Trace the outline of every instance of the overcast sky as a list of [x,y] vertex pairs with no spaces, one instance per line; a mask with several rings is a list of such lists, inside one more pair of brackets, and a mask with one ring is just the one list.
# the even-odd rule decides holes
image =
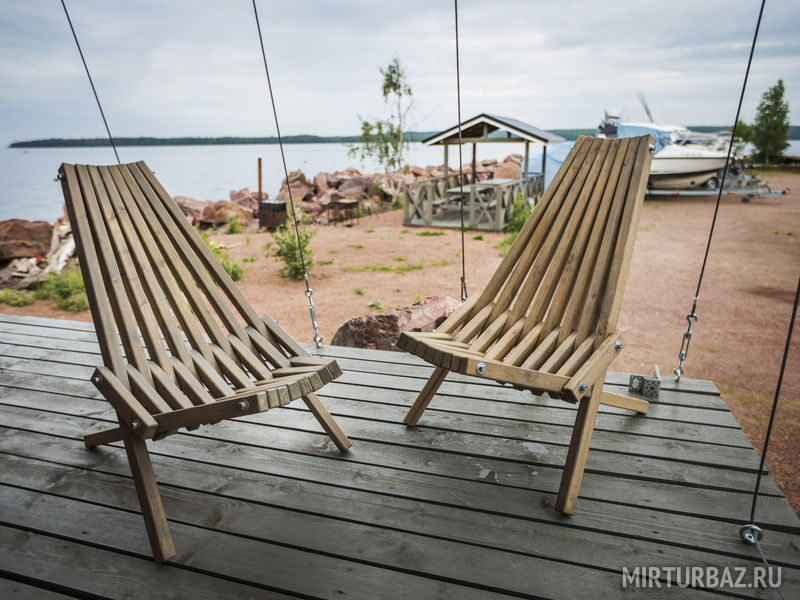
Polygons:
[[[630,119],[645,120],[635,92],[643,91],[657,120],[671,123],[725,125],[733,120],[759,4],[756,0],[588,1],[460,0],[462,116],[485,112],[514,117],[543,128],[596,127],[605,109],[619,109]],[[252,7],[249,0],[67,0],[68,6],[114,136],[274,136]],[[358,133],[358,116],[383,117],[387,112],[380,93],[380,68],[398,55],[415,94],[411,125],[417,130],[437,130],[456,123],[453,2],[404,0],[258,1],[258,5],[283,134],[347,135]],[[97,137],[106,135],[58,0],[0,0],[0,143],[46,137]],[[750,121],[762,92],[780,78],[785,81],[794,124],[800,121],[800,4],[799,0],[768,0],[742,114]]]

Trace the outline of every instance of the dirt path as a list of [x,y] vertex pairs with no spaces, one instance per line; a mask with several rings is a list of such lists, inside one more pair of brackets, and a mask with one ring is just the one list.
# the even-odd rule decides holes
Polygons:
[[[699,317],[686,366],[686,377],[713,380],[754,445],[761,449],[786,336],[797,278],[800,273],[800,175],[770,174],[768,178],[775,189],[796,188],[794,194],[744,203],[732,198],[723,200],[697,309]],[[400,210],[362,219],[356,227],[319,227],[311,243],[316,264],[310,277],[322,333],[329,342],[338,326],[349,317],[376,311],[367,304],[375,300],[387,308],[409,304],[418,297],[437,293],[459,297],[460,239],[458,232],[434,230],[438,235],[420,235],[424,230],[403,228]],[[612,366],[613,370],[648,373],[656,362],[667,377],[674,366],[695,289],[715,199],[678,198],[645,202],[620,321],[627,347]],[[302,282],[277,277],[278,262],[264,256],[263,245],[271,238],[266,234],[218,235],[236,258],[254,257],[240,286],[258,311],[270,313],[300,341],[311,341],[312,335]],[[776,425],[767,462],[773,477],[800,514],[800,334],[798,330],[790,355]],[[479,292],[501,260],[494,246],[501,238],[499,234],[466,235],[467,283],[471,294]],[[89,320],[91,315],[66,313],[43,301],[21,309],[1,306],[3,312]]]

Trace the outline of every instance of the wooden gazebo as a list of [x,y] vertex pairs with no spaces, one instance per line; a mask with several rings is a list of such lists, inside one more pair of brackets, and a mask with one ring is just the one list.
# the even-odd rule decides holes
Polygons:
[[[404,226],[425,226],[460,227],[460,217],[457,209],[463,196],[464,205],[468,208],[468,224],[470,228],[502,232],[510,216],[514,198],[521,193],[532,205],[543,192],[546,151],[547,145],[564,142],[564,138],[515,119],[482,113],[461,123],[461,135],[459,140],[459,124],[423,140],[424,145],[444,145],[444,166],[443,175],[404,184],[402,191],[404,214]],[[518,179],[492,179],[485,181],[478,181],[476,151],[477,143],[524,142],[523,171]],[[465,175],[459,187],[459,178],[449,173],[449,146],[462,144],[472,144],[472,160],[471,177]],[[543,154],[542,173],[529,174],[527,169],[531,142],[543,144],[545,150]]]
[[[544,144],[542,163],[542,174],[544,175],[547,145],[565,142],[564,138],[554,133],[546,131],[516,119],[482,113],[461,123],[461,144],[472,144],[472,183],[476,183],[476,149],[478,143],[519,142],[524,143],[523,175],[527,173],[531,142]],[[459,144],[459,126],[455,125],[424,140],[423,145],[444,145],[444,165],[446,173],[449,163],[449,146]]]

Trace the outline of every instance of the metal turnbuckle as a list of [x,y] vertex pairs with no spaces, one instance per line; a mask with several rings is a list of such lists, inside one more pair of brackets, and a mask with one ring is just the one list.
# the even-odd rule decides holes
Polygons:
[[321,348],[323,336],[319,335],[319,330],[316,312],[312,296],[313,296],[313,292],[311,288],[307,286],[305,293],[308,300],[308,305],[314,333],[314,341],[317,348]]
[[692,309],[690,313],[686,315],[687,322],[688,324],[687,329],[684,333],[681,348],[679,354],[679,364],[677,368],[673,369],[677,381],[679,381],[684,371],[683,368],[683,364],[687,356],[692,335],[693,320],[697,322],[698,318],[695,312],[698,298],[695,296]]

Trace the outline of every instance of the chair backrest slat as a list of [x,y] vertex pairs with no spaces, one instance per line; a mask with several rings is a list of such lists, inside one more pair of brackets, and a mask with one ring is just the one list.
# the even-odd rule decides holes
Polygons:
[[[150,225],[163,254],[170,260],[173,273],[176,277],[182,290],[202,324],[211,341],[227,351],[231,350],[229,343],[213,312],[212,307],[203,293],[214,285],[209,276],[183,242],[183,236],[177,231],[171,219],[166,213],[160,201],[148,185],[140,185],[141,175],[135,164],[131,170],[128,165],[123,165],[120,169],[129,189],[133,190],[138,186],[140,193],[133,196],[141,200],[140,209]],[[205,357],[213,365],[215,360]]]
[[[605,155],[608,149],[608,144],[599,144],[600,140],[594,140],[590,151],[594,156],[594,160],[586,160],[582,172],[578,177],[563,205],[558,218],[548,235],[552,250],[546,254],[542,253],[536,258],[534,269],[536,277],[529,277],[525,291],[519,296],[516,314],[523,315],[528,307],[529,322],[539,322],[543,319],[564,269],[564,262],[574,245],[575,237],[586,212],[588,201],[597,185]],[[553,329],[546,326],[545,331]]]
[[588,142],[584,139],[579,139],[572,151],[564,162],[533,212],[519,233],[514,243],[484,289],[465,320],[467,323],[497,296],[496,313],[491,316],[495,318],[508,308],[527,274],[530,262],[537,252],[541,237],[532,241],[531,237],[538,231],[546,229],[548,221],[556,216],[550,205],[558,205],[559,199],[553,200],[559,193],[563,195],[570,185],[564,179],[571,180],[579,167],[578,163],[588,150]]
[[152,383],[138,328],[127,293],[125,280],[119,270],[104,219],[100,211],[94,187],[88,173],[86,166],[80,164],[77,168],[77,175],[86,209],[92,237],[98,252],[104,286],[109,291],[110,303],[127,361],[135,366],[142,374],[148,382]]
[[[202,354],[207,360],[212,361],[213,357],[200,325],[200,315],[195,311],[183,289],[183,284],[187,284],[190,291],[193,287],[193,282],[188,275],[180,270],[182,263],[173,250],[169,241],[160,229],[152,229],[155,219],[146,209],[147,205],[138,186],[131,187],[129,173],[127,179],[122,168],[108,167],[117,185],[128,213],[131,217],[143,246],[150,259],[150,263],[158,276],[158,281],[173,312],[193,348]],[[191,371],[195,370],[194,363],[187,353],[180,357]]]
[[104,364],[115,373],[125,386],[129,385],[125,364],[117,339],[111,305],[103,283],[103,278],[83,199],[83,193],[78,182],[75,165],[63,164],[59,170],[59,174],[66,203],[67,213],[76,242],[76,248],[84,279],[84,283],[92,314]]
[[[587,337],[596,335],[595,347],[616,327],[621,299],[650,163],[648,149],[651,139],[646,137],[615,139],[579,138],[539,203],[454,339],[465,342],[472,340],[472,349],[486,349],[488,355],[511,364],[534,368],[544,365],[557,371],[579,347],[585,354]],[[502,349],[492,351],[489,337],[502,341]],[[493,303],[490,314],[486,316],[486,308]],[[558,356],[547,358],[557,349]],[[514,347],[509,331],[517,341]],[[527,335],[535,329],[537,336]]]
[[270,367],[281,368],[291,367],[289,357],[309,354],[270,318],[258,316],[197,233],[144,163],[101,167],[62,164],[62,184],[105,365],[114,372],[128,389],[151,400],[148,409],[154,412],[184,408],[213,401],[272,378]]
[[558,342],[559,347],[572,329],[570,322],[566,322],[565,315],[570,299],[577,295],[582,295],[583,291],[579,277],[581,267],[585,262],[593,264],[594,259],[590,243],[592,230],[598,221],[605,221],[605,212],[601,210],[601,199],[607,195],[609,187],[613,187],[613,183],[609,185],[610,178],[615,160],[622,146],[621,139],[612,144],[605,144],[608,150],[603,157],[603,163],[596,183],[587,202],[587,208],[580,221],[574,243],[565,259],[560,279],[544,320],[545,330],[550,331],[560,323],[562,327]]
[[[618,140],[617,148],[606,185],[603,191],[598,211],[591,225],[591,233],[563,316],[561,321],[562,327],[559,341],[563,340],[570,332],[576,330],[578,322],[583,312],[586,301],[586,294],[594,268],[599,247],[605,228],[607,219],[628,147],[629,138]],[[576,339],[581,340],[580,334]]]
[[628,195],[627,192],[631,179],[637,144],[635,139],[629,142],[605,227],[584,301],[582,313],[576,329],[578,338],[582,341],[593,331],[597,323],[599,309],[608,280],[608,271],[613,260],[616,241],[620,228],[620,222]]
[[[127,187],[122,180],[118,170],[100,166],[99,172],[111,197],[111,203],[127,243],[161,332],[171,353],[187,365],[191,365],[191,360],[175,319],[176,315],[183,326],[184,330],[190,329],[192,325],[196,326],[194,318],[181,317],[179,312],[173,313],[164,295],[179,298],[180,294],[172,276],[167,270],[163,261],[158,265],[151,264],[151,257],[147,249],[156,249],[156,245],[150,236],[149,230],[143,226],[142,219]],[[179,308],[184,309],[184,303],[180,302]],[[155,274],[158,270],[160,277]]]
[[124,237],[119,220],[111,205],[111,197],[118,202],[116,195],[116,188],[107,186],[97,167],[89,166],[87,169],[96,191],[96,195],[103,220],[107,228],[115,257],[122,273],[134,315],[151,360],[156,361],[161,368],[171,375],[172,367],[153,312],[150,307],[150,302],[140,280],[134,260]]
[[624,209],[620,231],[614,253],[614,260],[611,265],[607,279],[606,292],[604,296],[596,329],[595,348],[599,345],[608,334],[616,330],[624,288],[626,284],[632,256],[632,252],[642,207],[642,202],[636,200],[644,195],[651,162],[649,150],[651,142],[647,136],[639,138],[635,153],[635,161]]

